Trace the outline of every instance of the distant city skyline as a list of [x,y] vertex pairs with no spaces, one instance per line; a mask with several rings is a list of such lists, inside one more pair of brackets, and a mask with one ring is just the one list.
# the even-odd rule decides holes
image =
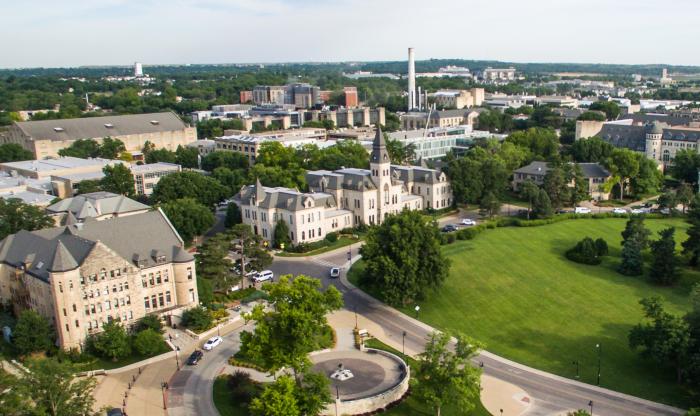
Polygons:
[[300,62],[379,61],[405,60],[408,46],[416,49],[416,59],[445,58],[523,62],[700,65],[700,56],[693,53],[700,35],[700,28],[695,21],[700,14],[700,1],[674,0],[672,4],[649,0],[502,0],[497,2],[442,0],[270,0],[263,2],[252,0],[104,0],[99,2],[34,0],[5,6],[0,17],[0,33],[9,45],[0,57],[1,68],[130,65],[139,60],[143,65]]

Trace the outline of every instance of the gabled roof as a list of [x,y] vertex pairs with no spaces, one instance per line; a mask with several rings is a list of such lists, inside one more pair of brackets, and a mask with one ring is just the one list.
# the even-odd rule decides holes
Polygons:
[[49,272],[70,270],[81,265],[96,245],[100,242],[127,262],[137,266],[133,259],[137,258],[142,261],[141,267],[148,267],[158,264],[152,253],[164,255],[166,263],[173,261],[181,262],[192,261],[194,257],[183,249],[182,241],[161,210],[155,210],[140,214],[114,218],[102,221],[89,220],[81,224],[51,228],[30,232],[24,230],[5,238],[0,244],[0,261],[21,268],[29,258],[31,263],[25,272],[48,282]]
[[95,117],[68,119],[18,122],[14,124],[28,136],[38,140],[73,140],[93,138],[100,139],[110,136],[118,136],[182,130],[188,127],[172,112],[162,112],[160,113],[153,113],[113,116]]
[[101,191],[97,192],[84,194],[62,200],[46,208],[49,213],[71,213],[78,220],[82,220],[107,215],[111,215],[142,211],[147,211],[151,207],[121,195]]

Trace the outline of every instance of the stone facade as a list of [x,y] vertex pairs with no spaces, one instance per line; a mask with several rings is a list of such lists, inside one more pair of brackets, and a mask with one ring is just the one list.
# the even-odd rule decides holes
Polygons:
[[57,333],[58,345],[63,349],[81,348],[89,335],[100,332],[103,324],[112,320],[118,320],[128,327],[149,313],[163,316],[168,324],[179,323],[182,311],[198,304],[194,256],[184,251],[181,240],[162,212],[158,210],[148,213],[32,232],[25,231],[9,236],[0,243],[0,302],[12,304],[17,312],[26,309],[33,309],[51,321]]

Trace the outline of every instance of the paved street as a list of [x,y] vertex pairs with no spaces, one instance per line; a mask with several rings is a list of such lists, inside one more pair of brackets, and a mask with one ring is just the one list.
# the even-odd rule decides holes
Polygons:
[[[527,415],[554,415],[568,410],[588,407],[589,401],[593,400],[595,414],[615,416],[620,415],[639,416],[646,415],[678,415],[683,413],[675,409],[560,377],[555,376],[508,361],[485,351],[476,359],[484,363],[484,373],[494,377],[514,384],[525,390],[534,400],[528,411]],[[277,276],[281,274],[303,274],[320,278],[325,287],[330,284],[335,286],[343,293],[346,309],[354,311],[380,326],[388,336],[400,339],[402,331],[406,331],[405,345],[407,350],[422,351],[426,337],[431,332],[431,328],[382,304],[356,289],[350,289],[343,284],[340,279],[328,279],[329,268],[333,266],[345,266],[348,259],[347,249],[340,249],[311,258],[276,258],[271,268]],[[352,257],[358,256],[357,247],[352,247]]]

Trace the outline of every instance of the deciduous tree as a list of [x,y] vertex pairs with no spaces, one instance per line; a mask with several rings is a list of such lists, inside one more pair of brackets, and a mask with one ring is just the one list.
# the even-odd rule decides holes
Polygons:
[[18,144],[14,143],[8,143],[0,145],[0,163],[29,160],[35,159],[33,153],[25,149]]
[[56,223],[40,208],[32,205],[26,204],[19,199],[12,198],[8,199],[0,198],[0,240],[5,238],[8,235],[16,233],[21,230],[32,231],[53,226]]
[[130,169],[126,166],[122,164],[116,164],[114,165],[108,165],[103,168],[104,177],[100,180],[100,187],[105,191],[129,197],[133,196],[135,192],[135,184],[133,176]]
[[102,356],[117,361],[121,358],[127,357],[131,352],[131,347],[129,337],[124,327],[115,319],[104,324],[102,332],[93,336],[91,343],[95,351]]
[[161,208],[182,238],[186,245],[190,245],[195,237],[203,234],[213,226],[215,222],[215,217],[211,210],[192,198],[183,198],[163,203]]
[[35,352],[47,352],[53,345],[53,331],[48,320],[33,310],[26,310],[21,312],[19,316],[13,332],[12,342],[20,354],[29,354]]

